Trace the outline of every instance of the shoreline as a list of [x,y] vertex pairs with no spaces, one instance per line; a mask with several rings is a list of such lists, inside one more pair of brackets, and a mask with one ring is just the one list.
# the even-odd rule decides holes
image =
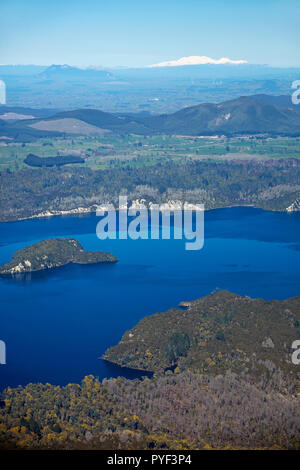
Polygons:
[[[86,208],[82,207],[66,210],[55,210],[51,211],[49,210],[35,214],[30,216],[13,218],[9,220],[2,220],[0,217],[0,223],[11,223],[18,222],[35,219],[40,219],[56,217],[72,215],[85,215],[96,214],[97,210],[96,206],[91,206]],[[228,209],[236,207],[251,207],[255,209],[259,209],[268,212],[277,212],[290,214],[296,212],[300,212],[300,209],[296,210],[290,210],[291,205],[282,210],[274,209],[265,209],[261,207],[256,206],[253,204],[234,204],[232,205],[222,206],[206,209],[204,209],[204,212],[217,210],[222,209]],[[171,208],[169,210],[173,211],[177,208]],[[119,208],[116,208],[116,211],[119,211]],[[131,208],[139,208],[134,206]],[[189,210],[194,210],[193,208]]]
[[106,362],[115,366],[117,366],[123,369],[127,369],[131,371],[144,372],[147,374],[152,374],[152,375],[158,372],[158,371],[149,370],[136,368],[137,367],[131,367],[123,365],[120,364],[104,357],[105,355],[98,357],[98,360],[101,360]]

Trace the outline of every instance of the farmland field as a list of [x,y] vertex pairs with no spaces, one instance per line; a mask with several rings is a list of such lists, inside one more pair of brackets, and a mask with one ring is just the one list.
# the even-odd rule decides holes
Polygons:
[[144,137],[132,135],[123,136],[108,134],[101,136],[81,136],[40,139],[34,142],[28,143],[9,142],[0,144],[0,161],[1,169],[17,170],[27,166],[24,161],[27,155],[31,153],[41,157],[47,157],[72,154],[85,158],[84,166],[94,169],[109,168],[122,165],[133,167],[147,166],[156,163],[161,159],[190,159],[205,160],[209,159],[218,160],[257,160],[295,158],[300,158],[300,138],[279,137],[275,138],[266,138],[254,136],[246,137],[212,137],[164,136],[148,136]]

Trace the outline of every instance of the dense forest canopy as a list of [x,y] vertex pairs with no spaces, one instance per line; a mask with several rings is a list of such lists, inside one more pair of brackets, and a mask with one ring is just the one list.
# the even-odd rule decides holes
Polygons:
[[[296,297],[282,301],[266,301],[241,297],[224,290],[192,302],[187,310],[172,310],[146,317],[130,331],[125,333],[121,343],[107,352],[107,358],[118,363],[157,371],[153,377],[134,381],[123,378],[98,380],[92,376],[85,377],[81,384],[69,384],[64,387],[47,384],[30,384],[25,387],[7,388],[0,397],[0,448],[50,448],[145,449],[196,449],[223,448],[299,449],[299,380],[296,367],[291,360],[291,343],[299,334],[300,297]],[[167,366],[174,363],[178,365],[174,371],[168,370]]]
[[214,161],[174,160],[162,159],[149,166],[132,166],[124,164],[110,169],[97,170],[81,167],[42,168],[33,170],[27,169],[16,171],[6,170],[0,171],[0,188],[2,196],[0,216],[1,221],[13,220],[29,217],[45,211],[71,210],[80,207],[88,207],[105,202],[117,203],[120,194],[127,194],[129,200],[143,198],[147,201],[162,203],[171,200],[180,200],[192,203],[204,204],[206,209],[210,209],[235,205],[252,205],[263,209],[284,210],[300,196],[300,161],[296,159],[272,160],[261,162]]

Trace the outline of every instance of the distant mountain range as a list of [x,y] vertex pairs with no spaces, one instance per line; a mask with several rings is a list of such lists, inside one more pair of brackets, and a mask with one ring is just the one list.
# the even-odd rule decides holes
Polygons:
[[290,74],[298,74],[300,68],[279,68],[262,65],[244,63],[234,64],[226,62],[222,63],[199,63],[192,64],[184,63],[179,67],[173,67],[160,65],[159,67],[154,66],[142,67],[93,67],[93,66],[82,68],[65,64],[53,64],[49,66],[33,65],[0,65],[0,76],[36,76],[40,75],[63,76],[74,77],[78,76],[82,77],[100,74],[112,74],[117,80],[127,77],[133,78],[135,75],[137,79],[149,77],[175,77],[188,76],[192,78],[210,78],[243,77],[248,78],[252,77],[259,78],[270,78],[287,76]]
[[83,69],[66,65],[52,65],[40,73],[41,78],[63,80],[92,79],[110,80],[114,77],[111,73],[105,70],[93,69]]
[[78,133],[80,134],[80,122],[111,131],[124,134],[133,133],[143,135],[166,134],[189,135],[193,136],[208,135],[228,135],[226,136],[260,134],[296,136],[300,135],[300,109],[292,104],[290,96],[279,96],[256,95],[249,97],[241,97],[237,99],[217,104],[213,103],[205,103],[183,109],[177,112],[170,114],[143,116],[117,115],[93,109],[82,109],[60,112],[49,115],[47,111],[42,111],[31,109],[0,107],[0,113],[18,112],[24,115],[28,114],[37,118],[15,122],[0,120],[0,136],[16,137],[20,134],[38,137],[40,132],[44,138],[46,132],[50,135],[58,134],[61,129],[52,127],[56,120],[61,122],[65,119],[71,119],[78,123]]
[[242,64],[212,64],[186,65],[174,67],[112,68],[81,68],[68,65],[53,64],[48,67],[31,65],[0,65],[0,78],[6,83],[7,101],[9,105],[69,110],[85,108],[102,110],[110,113],[137,114],[141,112],[149,112],[155,114],[169,114],[198,103],[219,103],[230,100],[236,99],[240,96],[251,96],[255,94],[280,95],[287,95],[291,93],[291,84],[300,77],[300,68],[274,68],[262,65]]

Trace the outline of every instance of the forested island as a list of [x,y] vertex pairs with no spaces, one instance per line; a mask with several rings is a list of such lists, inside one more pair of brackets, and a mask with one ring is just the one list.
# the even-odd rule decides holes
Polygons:
[[0,171],[0,189],[2,196],[2,203],[0,213],[0,221],[4,222],[39,216],[41,213],[75,211],[79,208],[86,210],[92,206],[109,202],[118,205],[119,194],[127,194],[129,203],[134,200],[143,198],[146,202],[165,203],[171,200],[179,200],[183,202],[202,204],[208,209],[222,208],[234,205],[252,205],[261,209],[285,211],[290,207],[297,209],[294,204],[300,197],[300,159],[284,159],[261,161],[199,161],[187,158],[178,160],[160,159],[149,164],[137,160],[130,165],[124,162],[114,167],[96,170],[80,166],[27,169],[16,171],[6,170]]
[[66,265],[70,263],[81,264],[108,263],[113,263],[119,261],[116,257],[109,253],[105,253],[100,251],[95,252],[89,251],[85,251],[80,243],[74,239],[62,239],[53,239],[45,240],[24,248],[15,252],[11,261],[1,266],[0,267],[0,275],[12,275],[22,273],[32,272],[50,269]]

